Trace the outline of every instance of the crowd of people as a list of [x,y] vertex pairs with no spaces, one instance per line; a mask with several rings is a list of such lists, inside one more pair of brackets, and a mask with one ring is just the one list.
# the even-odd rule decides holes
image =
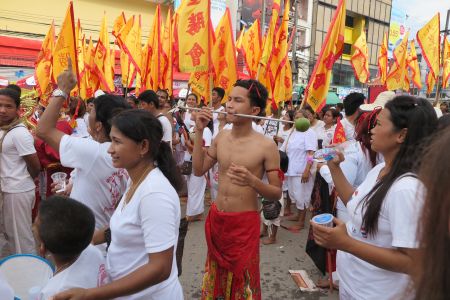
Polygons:
[[[58,77],[57,86],[46,107],[37,106],[35,116],[37,128],[31,133],[19,117],[20,91],[13,86],[0,90],[0,183],[2,203],[0,244],[3,256],[20,253],[36,254],[50,260],[55,266],[54,275],[40,292],[40,299],[183,299],[183,290],[178,277],[181,273],[183,244],[188,222],[204,221],[207,252],[201,299],[261,299],[259,264],[259,246],[277,243],[277,232],[282,226],[294,233],[310,228],[311,242],[317,248],[338,250],[336,256],[327,257],[335,262],[336,269],[320,268],[322,272],[332,273],[341,299],[445,299],[449,293],[450,201],[445,184],[450,174],[449,158],[445,150],[450,144],[450,117],[445,108],[436,109],[426,100],[409,95],[397,95],[393,92],[382,92],[372,104],[368,104],[363,94],[353,92],[344,98],[343,106],[326,106],[318,114],[309,107],[295,108],[290,105],[272,112],[271,119],[263,122],[234,115],[241,114],[260,116],[265,112],[268,92],[257,80],[238,80],[229,95],[217,87],[212,90],[212,107],[199,108],[199,98],[194,94],[188,94],[182,108],[172,106],[168,92],[148,90],[128,98],[102,93],[86,101],[68,95],[77,83],[70,67]],[[328,227],[308,222],[310,216],[332,212],[334,226]],[[317,161],[313,155],[320,149],[335,147],[339,151],[330,161]],[[310,126],[306,131],[296,130],[292,123],[278,121],[279,117],[288,122],[302,117],[309,120]],[[13,293],[0,273],[0,299],[13,299]],[[68,179],[64,184],[52,182],[52,174],[64,172]],[[181,212],[180,197],[186,201],[186,212]],[[336,137],[342,134],[338,148]]]

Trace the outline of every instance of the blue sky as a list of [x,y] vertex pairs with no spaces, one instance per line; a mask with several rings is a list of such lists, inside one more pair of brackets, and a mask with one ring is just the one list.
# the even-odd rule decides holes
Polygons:
[[445,29],[445,21],[447,12],[450,8],[450,0],[393,0],[393,6],[402,10],[408,15],[408,17],[405,24],[407,28],[409,27],[411,31],[409,36],[415,36],[416,32],[424,25],[438,12],[440,12],[441,26],[441,30]]

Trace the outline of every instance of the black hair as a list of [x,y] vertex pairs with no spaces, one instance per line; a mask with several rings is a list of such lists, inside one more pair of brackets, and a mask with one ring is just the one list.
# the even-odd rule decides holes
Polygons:
[[132,95],[128,95],[126,98],[126,100],[130,100],[137,105],[139,102],[139,100],[135,97],[137,96]]
[[[289,121],[294,122],[295,118],[295,115],[296,111],[294,110],[287,110],[286,113],[287,117],[288,115]],[[292,123],[284,123],[287,124],[289,128],[292,128],[294,124]]]
[[19,108],[21,102],[20,95],[15,89],[9,88],[3,88],[5,89],[0,89],[0,95],[6,96],[12,99],[14,102],[17,108]]
[[440,131],[449,128],[450,124],[450,114],[446,114],[444,115],[438,119],[437,131]]
[[[70,97],[69,106],[69,114],[70,116],[74,116],[77,111],[77,117],[83,117],[86,112],[86,105],[82,99],[78,97]],[[78,113],[77,110],[77,106],[78,108]]]
[[157,94],[152,90],[147,90],[139,94],[138,99],[139,101],[143,101],[147,103],[153,103],[156,109],[160,109],[159,100]]
[[150,113],[144,110],[135,109],[124,111],[115,116],[112,121],[112,125],[128,138],[138,143],[142,142],[144,140],[148,140],[149,144],[150,154],[151,159],[156,162],[158,167],[176,190],[179,191],[182,185],[182,179],[173,156],[169,143],[162,141],[163,133],[162,125],[158,119]]
[[51,196],[46,200],[41,202],[39,208],[39,226],[38,231],[40,238],[48,251],[63,260],[69,260],[78,255],[89,245],[92,239],[95,228],[95,217],[91,209],[82,203],[71,198],[63,196]]
[[21,89],[18,85],[14,84],[8,84],[6,87],[6,88],[15,90],[19,95],[19,99],[21,96]]
[[118,96],[110,94],[104,94],[94,99],[94,105],[96,116],[96,121],[101,122],[106,136],[109,139],[111,128],[111,120],[115,115],[123,110],[132,108],[128,104],[123,97]]
[[266,106],[268,97],[268,92],[265,86],[263,85],[258,81],[253,79],[245,80],[240,79],[233,85],[236,87],[242,87],[248,90],[248,96],[250,99],[252,107],[253,106],[257,106],[261,109],[259,115],[262,115],[265,111]]
[[346,115],[349,116],[353,115],[364,102],[365,100],[365,96],[361,93],[354,92],[347,95],[344,99],[343,104],[345,112]]
[[94,97],[90,97],[92,98],[89,98],[86,100],[86,104],[89,104],[93,102],[95,98]]
[[223,88],[219,87],[215,87],[211,90],[217,92],[218,96],[222,99],[224,98],[225,94],[225,90]]
[[390,118],[396,131],[407,129],[405,140],[401,145],[392,163],[391,168],[387,174],[379,180],[369,193],[363,198],[363,206],[366,210],[363,216],[362,226],[370,235],[374,236],[377,232],[377,226],[381,208],[386,195],[393,183],[401,176],[406,173],[411,172],[415,173],[420,166],[421,153],[424,146],[435,130],[437,125],[437,117],[434,109],[430,103],[424,99],[411,96],[397,96],[393,100],[386,103],[385,107],[390,113]]

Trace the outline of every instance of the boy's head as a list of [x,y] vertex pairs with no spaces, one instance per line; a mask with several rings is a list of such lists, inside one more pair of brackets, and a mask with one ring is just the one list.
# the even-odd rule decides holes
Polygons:
[[347,116],[351,116],[359,112],[359,108],[363,103],[364,105],[365,97],[362,93],[353,92],[348,95],[344,98],[343,105],[344,105],[345,113]]
[[84,204],[68,197],[60,196],[53,196],[40,203],[38,217],[36,218],[35,225],[39,239],[41,243],[39,251],[45,253],[46,250],[61,261],[69,260],[77,256],[88,246],[92,239],[95,228],[95,218],[93,212]]
[[[226,105],[227,111],[232,114],[237,113],[254,115],[258,116],[262,115],[265,111],[266,104],[268,97],[268,93],[266,88],[257,80],[250,79],[248,80],[238,80],[235,84],[229,95],[229,98]],[[228,115],[226,119],[230,122],[235,122],[236,117]],[[250,121],[250,119],[246,119]]]
[[223,99],[225,95],[225,91],[223,88],[219,87],[214,87],[212,90],[212,104],[215,105],[222,102]]
[[0,89],[0,124],[1,126],[5,125],[9,125],[13,120],[19,116],[20,101],[20,97],[19,93],[15,90],[10,88]]

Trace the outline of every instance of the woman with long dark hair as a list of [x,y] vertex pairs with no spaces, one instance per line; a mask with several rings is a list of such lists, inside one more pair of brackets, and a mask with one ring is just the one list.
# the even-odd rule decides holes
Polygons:
[[420,255],[418,261],[419,276],[416,280],[416,300],[426,300],[428,299],[439,300],[449,299],[450,291],[450,197],[448,181],[450,176],[450,153],[444,150],[450,146],[450,131],[445,131],[440,131],[423,156],[427,158],[426,163],[423,163],[419,173],[419,178],[424,184],[427,190],[424,207],[422,213],[419,226]]
[[109,150],[114,166],[118,168],[125,168],[130,176],[128,188],[112,217],[110,223],[111,242],[107,255],[107,271],[112,281],[109,285],[91,289],[73,289],[58,295],[54,299],[163,299],[172,300],[183,299],[182,289],[177,276],[177,266],[175,257],[180,219],[180,204],[177,192],[181,185],[181,177],[177,169],[170,146],[167,142],[162,141],[163,133],[162,126],[156,117],[143,110],[130,110],[121,113],[112,120],[111,138],[112,142]]
[[341,299],[397,299],[409,282],[408,276],[414,276],[416,262],[414,258],[417,251],[416,230],[423,199],[423,186],[415,174],[417,170],[417,163],[421,158],[421,152],[424,141],[432,134],[436,127],[437,119],[433,108],[427,100],[408,96],[398,96],[386,104],[378,117],[376,127],[372,129],[371,146],[373,150],[383,155],[385,162],[377,165],[368,173],[366,179],[355,189],[346,179],[339,165],[344,159],[342,153],[328,163],[338,194],[347,207],[350,218],[347,224],[337,219],[333,220],[337,226],[333,228],[322,226],[312,223],[315,241],[323,247],[338,249],[337,260],[337,268],[340,280],[339,285]]

